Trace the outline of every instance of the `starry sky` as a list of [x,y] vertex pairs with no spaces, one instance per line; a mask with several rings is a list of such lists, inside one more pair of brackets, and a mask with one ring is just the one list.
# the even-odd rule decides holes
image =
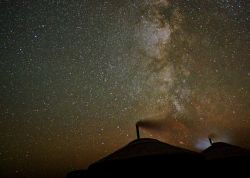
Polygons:
[[72,170],[85,168],[93,162],[112,152],[136,138],[135,123],[139,121],[142,137],[151,137],[178,146],[194,150],[201,150],[209,146],[208,135],[215,141],[222,141],[250,148],[250,55],[249,2],[244,0],[85,0],[67,0],[16,1],[0,0],[0,7],[0,126],[0,177],[25,177],[29,176],[60,177]]

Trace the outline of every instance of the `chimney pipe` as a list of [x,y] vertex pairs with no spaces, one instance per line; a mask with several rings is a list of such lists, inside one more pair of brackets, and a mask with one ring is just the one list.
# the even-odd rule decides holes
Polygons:
[[141,139],[140,138],[139,126],[136,122],[136,127],[137,139]]
[[213,144],[212,138],[210,138],[209,136],[209,141],[212,146]]

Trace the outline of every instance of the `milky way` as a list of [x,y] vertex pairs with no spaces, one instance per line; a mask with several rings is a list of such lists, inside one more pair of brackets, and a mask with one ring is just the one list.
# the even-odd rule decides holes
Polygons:
[[1,56],[0,65],[0,131],[0,176],[21,177],[61,177],[71,170],[85,168],[91,163],[112,152],[136,138],[135,131],[135,123],[139,121],[143,137],[152,137],[171,144],[194,150],[200,150],[208,146],[208,136],[217,141],[222,141],[250,148],[250,109],[250,103],[249,16],[249,2],[241,0],[136,0],[124,1],[108,0],[104,1],[90,0],[77,1],[44,0],[37,2],[20,1],[16,2],[1,1],[0,25],[0,52]]
[[[166,121],[161,121],[161,128],[164,124],[165,128],[159,133],[163,140],[192,148],[205,149],[200,145],[200,140],[208,143],[207,136],[212,133],[216,133],[216,140],[249,146],[249,140],[246,135],[249,134],[249,113],[248,109],[249,103],[249,57],[247,52],[249,43],[246,39],[250,36],[245,23],[248,21],[244,2],[239,1],[224,3],[217,1],[190,2],[182,1],[150,1],[148,6],[147,15],[150,22],[157,26],[156,32],[145,39],[155,42],[152,53],[149,49],[144,54],[151,59],[149,65],[152,69],[154,76],[150,82],[154,87],[153,92],[164,95],[163,103],[166,104],[159,110],[166,113],[160,118]],[[239,127],[243,130],[239,134]],[[156,40],[151,40],[153,36]]]

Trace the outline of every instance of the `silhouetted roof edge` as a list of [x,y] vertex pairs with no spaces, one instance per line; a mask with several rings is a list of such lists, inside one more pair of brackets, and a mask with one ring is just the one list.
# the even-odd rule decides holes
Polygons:
[[[160,141],[156,139],[148,138],[141,138],[132,141],[126,145],[122,147],[116,151],[108,155],[96,162],[97,164],[102,162],[116,160],[128,159],[138,157],[148,156],[153,155],[161,155],[166,154],[164,155],[184,154],[190,154],[199,155],[199,153],[187,149],[174,146]],[[143,148],[144,150],[147,144],[149,148],[150,148],[147,153],[143,154],[137,152],[139,151],[143,151],[139,149]],[[133,155],[127,152],[128,150],[135,155]],[[155,150],[152,151],[153,147]],[[124,156],[119,156],[123,154]],[[157,147],[158,144],[158,149]],[[142,148],[138,148],[139,147],[140,147]],[[161,150],[156,150],[159,149]]]

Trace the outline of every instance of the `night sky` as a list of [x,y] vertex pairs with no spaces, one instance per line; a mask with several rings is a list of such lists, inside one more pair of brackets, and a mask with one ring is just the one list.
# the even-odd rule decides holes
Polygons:
[[28,177],[32,176],[55,177],[65,176],[67,172],[77,169],[87,168],[89,164],[112,152],[136,138],[135,123],[140,120],[142,136],[155,138],[168,143],[193,150],[201,150],[209,146],[208,137],[212,137],[214,141],[222,141],[250,148],[250,28],[249,30],[250,5],[247,0],[107,0],[67,0],[16,1],[0,0],[0,149],[0,177]]

